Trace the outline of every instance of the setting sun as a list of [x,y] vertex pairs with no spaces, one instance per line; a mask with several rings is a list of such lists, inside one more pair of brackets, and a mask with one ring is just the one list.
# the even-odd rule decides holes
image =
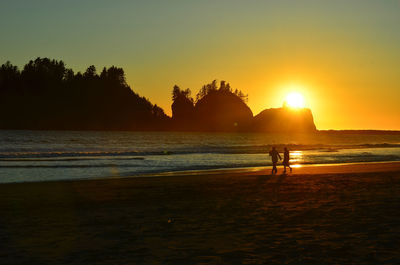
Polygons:
[[304,98],[301,94],[296,92],[291,92],[293,93],[289,93],[286,97],[286,101],[285,101],[288,107],[295,108],[304,108]]

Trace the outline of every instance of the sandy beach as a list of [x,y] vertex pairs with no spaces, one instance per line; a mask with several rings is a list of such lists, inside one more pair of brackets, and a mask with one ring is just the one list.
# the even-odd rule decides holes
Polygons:
[[283,175],[280,167],[277,175],[271,176],[269,169],[242,170],[191,174],[183,173],[177,175],[142,178],[115,178],[96,180],[10,184],[0,184],[0,264],[400,264],[400,162],[325,166],[306,166],[294,169],[294,174]]

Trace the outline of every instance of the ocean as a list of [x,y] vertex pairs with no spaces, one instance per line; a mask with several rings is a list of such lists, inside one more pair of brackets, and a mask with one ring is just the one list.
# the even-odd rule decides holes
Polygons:
[[226,133],[151,132],[105,132],[83,131],[0,131],[0,183],[48,181],[117,177],[144,177],[162,173],[185,171],[263,167],[270,166],[271,162],[268,152],[275,145],[281,153],[285,145],[290,149],[292,165],[393,161],[400,161],[400,135],[334,134],[323,133],[307,134]]

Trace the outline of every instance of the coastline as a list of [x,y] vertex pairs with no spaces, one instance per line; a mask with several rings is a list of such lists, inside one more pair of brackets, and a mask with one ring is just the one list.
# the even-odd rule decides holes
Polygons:
[[[290,165],[293,169],[291,174],[287,169],[287,175],[312,175],[321,174],[344,173],[357,173],[380,172],[400,171],[400,161],[383,161],[379,162],[364,162],[346,163],[322,164]],[[265,175],[270,175],[272,166],[267,166],[263,167],[257,167],[235,168],[220,169],[200,170],[177,171],[173,172],[155,173],[146,174],[135,176],[138,177],[157,177],[186,176],[209,175],[214,175],[216,176],[229,174],[232,175],[239,175],[243,174],[260,176]],[[278,175],[283,174],[283,166],[278,164]]]
[[259,169],[245,172],[160,177],[116,178],[88,180],[2,184],[0,188],[0,237],[3,246],[0,250],[0,263],[5,264],[89,264],[147,264],[151,263],[180,264],[212,263],[216,264],[251,263],[257,264],[267,262],[271,264],[296,263],[342,264],[346,263],[369,264],[383,263],[396,265],[400,260],[398,249],[400,228],[400,163],[375,163],[371,165],[318,166],[295,169],[294,174],[283,175],[280,167],[277,175],[272,176]]
[[[69,179],[42,180],[36,181],[18,181],[0,182],[0,185],[39,183],[55,183],[89,181],[107,181],[142,178],[159,178],[182,177],[207,176],[209,177],[234,176],[241,176],[245,175],[252,176],[266,176],[271,175],[271,166],[264,166],[262,167],[227,168],[215,169],[191,170],[187,170],[168,172],[139,174],[130,176],[121,176],[119,175],[104,177]],[[382,161],[378,162],[365,162],[345,163],[321,164],[291,165],[293,169],[292,174],[287,171],[287,175],[316,175],[320,174],[347,173],[387,172],[394,171],[400,171],[400,161]],[[283,174],[283,166],[278,164],[278,175]]]

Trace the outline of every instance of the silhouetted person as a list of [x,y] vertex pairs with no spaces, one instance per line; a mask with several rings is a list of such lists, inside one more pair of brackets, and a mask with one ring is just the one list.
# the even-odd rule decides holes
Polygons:
[[289,150],[288,150],[286,146],[284,149],[284,156],[283,163],[284,169],[284,173],[286,173],[286,167],[289,167],[291,173],[292,171],[292,169],[289,164],[290,156]]
[[275,174],[277,173],[277,169],[276,164],[277,166],[278,159],[278,157],[280,161],[281,159],[281,157],[278,152],[275,148],[276,147],[272,147],[272,149],[269,153],[269,154],[271,157],[272,162],[272,166],[273,166],[271,174]]

